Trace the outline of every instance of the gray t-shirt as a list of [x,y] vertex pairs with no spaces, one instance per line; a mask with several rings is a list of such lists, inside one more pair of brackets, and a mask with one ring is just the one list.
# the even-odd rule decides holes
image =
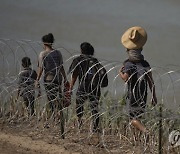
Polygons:
[[54,50],[50,51],[42,51],[39,56],[38,64],[38,68],[39,67],[43,68],[44,72],[44,81],[61,82],[62,78],[62,76],[60,70],[60,69],[63,64],[63,60],[61,52],[58,50]]

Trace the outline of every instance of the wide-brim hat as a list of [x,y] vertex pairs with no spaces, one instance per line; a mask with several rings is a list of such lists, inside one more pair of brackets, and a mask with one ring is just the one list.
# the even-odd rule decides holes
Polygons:
[[137,26],[129,28],[126,32],[125,30],[125,32],[122,36],[121,41],[124,47],[128,49],[138,49],[142,48],[145,44],[147,40],[147,34],[145,30],[141,27]]

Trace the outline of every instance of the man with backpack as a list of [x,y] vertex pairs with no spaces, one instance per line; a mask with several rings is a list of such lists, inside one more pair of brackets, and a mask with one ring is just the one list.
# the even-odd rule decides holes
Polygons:
[[140,122],[140,119],[145,110],[147,99],[147,90],[148,84],[152,94],[152,104],[155,105],[157,104],[157,100],[155,91],[155,87],[152,75],[151,69],[149,64],[145,59],[144,61],[144,57],[141,53],[143,49],[143,47],[147,40],[147,34],[145,30],[143,28],[139,27],[132,27],[127,30],[123,35],[121,39],[121,41],[124,46],[127,50],[128,55],[128,59],[124,62],[123,66],[120,70],[119,74],[122,79],[127,83],[128,87],[128,93],[127,98],[129,105],[129,112],[131,120],[131,124],[142,132],[146,133],[148,131],[147,130],[144,125]]
[[98,127],[99,125],[99,117],[98,106],[101,94],[101,88],[104,87],[108,86],[108,79],[106,69],[101,65],[97,59],[93,57],[94,53],[94,49],[92,45],[87,42],[85,42],[80,45],[81,51],[81,55],[75,58],[72,63],[69,69],[69,72],[73,74],[72,75],[70,85],[70,89],[72,90],[77,78],[79,79],[79,84],[77,89],[76,98],[76,111],[78,119],[79,128],[81,127],[82,123],[82,118],[84,109],[83,106],[84,102],[89,98],[91,111],[92,112],[93,122],[93,132],[99,131]]

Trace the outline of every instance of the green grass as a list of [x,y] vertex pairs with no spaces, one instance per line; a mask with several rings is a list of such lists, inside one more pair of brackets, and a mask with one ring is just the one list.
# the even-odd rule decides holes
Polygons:
[[[122,141],[123,140],[126,145],[124,145],[132,148],[137,145],[134,143],[140,141],[133,141],[133,128],[129,124],[129,117],[124,113],[125,97],[114,100],[107,92],[106,95],[102,97],[99,105],[100,111],[100,127],[103,133],[102,137],[103,143],[107,145],[107,148],[112,149],[110,142],[114,142],[114,145],[119,145]],[[169,146],[168,139],[169,133],[173,130],[180,130],[180,110],[172,111],[163,106],[162,109],[162,142],[163,150],[166,152],[170,151]],[[144,115],[142,119],[142,123],[146,126],[150,133],[150,140],[149,144],[151,151],[153,148],[153,152],[158,152],[158,148],[159,124],[158,126],[159,120],[159,105],[155,106],[157,107],[147,106],[146,112],[147,111]],[[23,109],[23,102],[19,101],[20,102],[15,102],[14,98],[12,98],[5,102],[1,102],[0,118],[7,122],[14,117],[16,117],[15,120],[23,116],[24,116],[26,121],[29,121],[26,113]],[[76,123],[75,101],[73,99],[71,106],[63,110],[66,123],[66,128],[65,132],[68,132],[72,128],[68,127]],[[41,119],[47,119],[46,109],[44,104],[43,108],[38,99],[35,106],[37,123],[38,122],[40,123]],[[88,130],[91,122],[91,114],[89,106],[89,102],[84,103],[84,109],[85,109],[83,118],[84,122],[87,127],[86,129]],[[138,140],[142,140],[143,136],[141,134]],[[140,144],[144,145],[144,141],[141,141]],[[119,146],[113,148],[119,148]],[[87,137],[88,139],[88,132]]]

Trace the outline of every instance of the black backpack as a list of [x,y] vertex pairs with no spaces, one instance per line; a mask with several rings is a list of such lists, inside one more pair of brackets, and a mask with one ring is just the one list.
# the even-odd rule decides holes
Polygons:
[[95,87],[99,87],[99,86],[103,88],[103,87],[107,87],[108,85],[108,78],[106,70],[103,66],[96,58],[92,57],[88,57],[87,60],[87,65],[86,72],[84,76],[85,78],[85,82],[90,84],[90,86]]

